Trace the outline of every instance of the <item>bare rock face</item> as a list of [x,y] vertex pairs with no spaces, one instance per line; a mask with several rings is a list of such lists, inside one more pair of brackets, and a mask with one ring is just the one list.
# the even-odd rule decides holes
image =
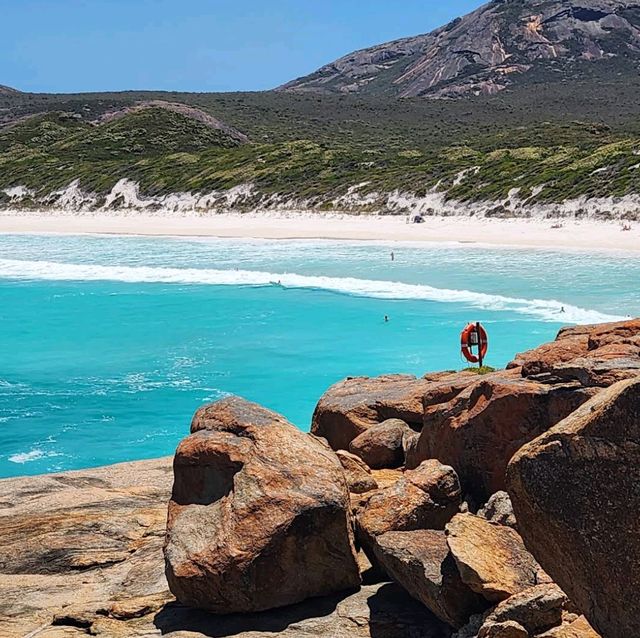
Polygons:
[[353,440],[349,446],[349,450],[360,458],[370,467],[374,469],[395,468],[402,466],[405,460],[403,442],[406,436],[413,432],[405,422],[399,419],[389,419],[381,423],[373,425]]
[[587,67],[597,67],[607,60],[615,60],[622,69],[626,62],[638,63],[640,41],[640,22],[633,2],[626,0],[494,0],[430,33],[401,39],[351,53],[321,68],[309,75],[285,84],[280,90],[329,93],[351,93],[367,95],[450,97],[494,94],[517,82],[523,76],[540,77],[551,59],[559,77],[588,77]]
[[91,633],[114,637],[135,635],[130,623],[147,623],[151,633],[153,616],[173,599],[166,584],[162,554],[166,516],[166,504],[171,492],[171,459],[165,458],[68,473],[0,480],[0,635],[4,638],[21,638],[25,636],[62,637]]
[[456,468],[466,491],[482,502],[498,491],[504,490],[506,467],[513,454],[524,444],[545,431],[591,397],[579,384],[551,386],[524,379],[515,374],[501,372],[490,375],[469,385],[448,402],[431,404],[432,395],[425,395],[424,425],[418,443],[407,459],[407,467],[413,467],[424,458],[435,458]]
[[593,626],[605,638],[637,635],[640,604],[637,594],[640,587],[640,542],[638,538],[638,510],[640,503],[640,379],[631,379],[610,387],[555,427],[520,450],[510,464],[508,474],[509,489],[520,528],[527,545]]
[[415,598],[421,602],[439,618],[453,627],[460,627],[466,623],[471,615],[484,611],[489,604],[463,583],[449,548],[443,531],[424,530],[405,532],[389,532],[377,537],[373,540],[373,551],[378,561],[389,575]]
[[392,531],[407,531],[419,529],[442,529],[457,511],[461,502],[461,493],[459,481],[454,470],[435,461],[426,461],[415,470],[405,472],[399,480],[387,487],[372,493],[362,510],[358,513],[357,524],[361,540],[366,546],[368,538]]
[[539,565],[526,549],[520,536],[513,529],[491,523],[480,517],[470,514],[457,514],[446,527],[447,541],[464,583],[491,602],[500,602],[539,583],[543,572]]
[[336,454],[343,468],[350,493],[355,494],[363,494],[369,492],[378,488],[378,484],[372,474],[370,469],[365,462],[357,456],[343,450],[338,450]]
[[389,419],[400,419],[411,425],[422,426],[422,398],[432,382],[425,379],[418,379],[409,375],[390,375],[373,378],[360,377],[347,379],[331,387],[320,399],[313,416],[311,432],[326,439],[334,450],[343,449],[348,450],[351,441],[371,427]]
[[252,612],[289,605],[310,597],[327,595],[359,587],[360,578],[351,531],[349,496],[341,465],[334,452],[317,440],[301,432],[279,415],[238,398],[228,398],[199,410],[194,417],[190,436],[181,442],[174,460],[174,486],[169,508],[165,549],[167,579],[171,590],[181,603],[217,613]]

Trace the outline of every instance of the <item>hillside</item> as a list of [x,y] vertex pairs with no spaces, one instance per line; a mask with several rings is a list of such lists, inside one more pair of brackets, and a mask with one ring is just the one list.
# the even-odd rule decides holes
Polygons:
[[640,4],[632,0],[493,0],[475,11],[430,33],[399,40],[349,54],[309,75],[284,85],[280,90],[385,95],[404,97],[453,97],[461,95],[493,94],[515,84],[557,81],[590,77],[594,73],[602,73],[604,61],[620,75],[636,76],[640,55]]
[[[170,201],[182,210],[272,209],[291,208],[329,211],[444,214],[583,216],[640,219],[640,74],[628,72],[635,63],[633,40],[624,40],[624,47],[594,60],[559,52],[556,59],[537,58],[529,71],[512,74],[504,90],[481,96],[462,91],[454,97],[439,100],[410,97],[399,99],[392,91],[355,93],[300,91],[213,94],[197,93],[133,92],[56,95],[21,93],[0,93],[0,206],[86,208],[112,206],[167,208]],[[578,28],[585,28],[598,41],[612,17],[589,21],[568,1],[555,20],[541,22],[542,34],[553,28],[564,34],[565,49]],[[493,2],[455,24],[448,37],[491,17],[499,22],[511,11],[516,24],[527,7],[551,9],[553,2]],[[629,26],[635,20],[635,9],[629,3],[589,0],[589,6],[608,7]],[[435,57],[455,50],[442,40]],[[530,43],[518,55],[541,48]],[[454,75],[450,88],[462,78]],[[511,40],[524,46],[516,34]]]

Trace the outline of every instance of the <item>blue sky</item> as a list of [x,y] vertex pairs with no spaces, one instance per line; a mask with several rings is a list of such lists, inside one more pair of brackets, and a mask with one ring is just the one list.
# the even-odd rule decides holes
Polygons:
[[348,52],[397,38],[427,32],[479,6],[483,0],[242,0],[0,0],[2,35],[0,39],[0,83],[26,91],[43,92],[61,92],[154,89],[185,91],[226,91],[267,89],[304,74]]

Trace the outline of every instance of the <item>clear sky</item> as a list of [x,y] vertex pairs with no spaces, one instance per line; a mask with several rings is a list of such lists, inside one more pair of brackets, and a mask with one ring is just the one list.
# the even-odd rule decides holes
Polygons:
[[0,0],[0,83],[33,92],[63,92],[150,89],[185,91],[227,91],[268,89],[307,73],[351,51],[401,37],[425,33],[483,4],[481,0],[281,0]]

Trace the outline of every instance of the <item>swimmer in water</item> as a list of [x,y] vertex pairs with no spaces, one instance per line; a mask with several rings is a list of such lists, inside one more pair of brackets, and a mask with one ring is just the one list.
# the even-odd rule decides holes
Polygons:
[[560,312],[561,313],[565,313],[565,309],[564,306],[562,306]]
[[387,323],[389,322],[389,318],[386,314],[384,317],[384,322]]
[[393,251],[390,254],[392,263],[394,260],[395,262],[395,255]]

